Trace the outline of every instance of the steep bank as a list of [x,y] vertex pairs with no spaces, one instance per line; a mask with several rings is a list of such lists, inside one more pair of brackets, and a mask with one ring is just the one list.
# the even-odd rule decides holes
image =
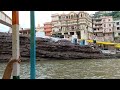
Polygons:
[[[39,58],[46,58],[65,59],[63,60],[70,59],[95,59],[108,58],[104,56],[105,55],[100,52],[100,51],[96,49],[92,49],[91,47],[87,46],[81,46],[72,44],[70,41],[62,40],[62,41],[60,40],[57,42],[52,41],[51,39],[37,38],[36,39],[36,57]],[[8,61],[12,54],[12,35],[8,33],[0,33],[0,59],[1,63],[3,61]],[[30,56],[30,38],[26,36],[20,35],[20,52],[22,60],[22,61],[27,60],[29,60]]]

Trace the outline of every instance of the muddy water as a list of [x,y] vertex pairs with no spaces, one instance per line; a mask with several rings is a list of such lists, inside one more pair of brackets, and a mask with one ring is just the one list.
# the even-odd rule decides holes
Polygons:
[[[45,61],[37,61],[36,68],[36,78],[39,79],[120,79],[120,59],[112,59],[96,60],[94,59],[93,61],[92,59],[90,60],[60,60],[52,61],[54,60],[47,61],[49,60]],[[30,79],[30,63],[28,62],[22,62],[20,67],[21,71],[20,76],[21,79]],[[7,63],[0,63],[0,78],[2,78],[3,72]]]

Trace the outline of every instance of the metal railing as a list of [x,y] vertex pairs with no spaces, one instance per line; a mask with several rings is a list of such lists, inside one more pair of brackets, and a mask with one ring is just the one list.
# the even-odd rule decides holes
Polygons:
[[12,19],[2,11],[0,11],[0,23],[10,27],[12,27]]

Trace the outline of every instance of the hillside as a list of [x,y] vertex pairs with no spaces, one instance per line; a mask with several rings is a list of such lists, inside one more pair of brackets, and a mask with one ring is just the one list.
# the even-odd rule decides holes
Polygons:
[[114,11],[110,13],[103,13],[101,14],[100,12],[96,12],[93,17],[93,18],[97,18],[98,17],[99,18],[101,16],[112,16],[114,20],[119,19],[120,19],[120,11]]

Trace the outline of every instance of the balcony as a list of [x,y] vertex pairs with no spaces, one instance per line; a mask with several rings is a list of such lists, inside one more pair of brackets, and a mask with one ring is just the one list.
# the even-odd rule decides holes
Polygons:
[[105,30],[104,33],[113,33],[113,31],[111,30],[112,31],[108,30]]
[[102,24],[101,20],[100,22],[94,22],[92,23],[98,24]]
[[93,28],[103,28],[102,25],[96,25],[98,26],[93,25]]
[[51,32],[53,30],[51,29],[46,29],[43,31],[47,32]]
[[102,32],[103,34],[103,29],[99,29],[101,30],[94,30],[94,32],[99,33],[97,32]]
[[95,39],[98,41],[104,41],[104,37],[96,37]]

